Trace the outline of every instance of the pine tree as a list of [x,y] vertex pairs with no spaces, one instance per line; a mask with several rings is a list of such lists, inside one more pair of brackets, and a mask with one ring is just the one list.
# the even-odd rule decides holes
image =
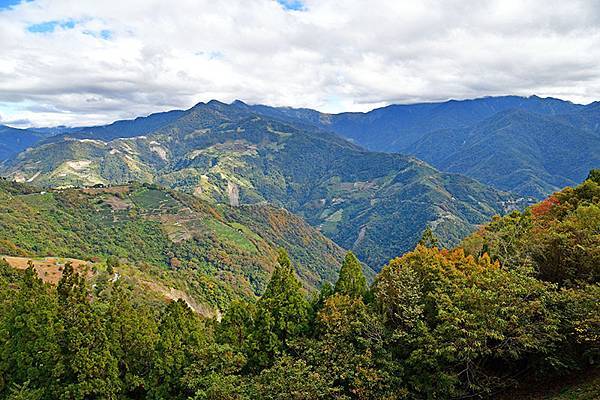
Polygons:
[[149,385],[149,376],[155,356],[154,350],[158,339],[158,327],[151,308],[144,304],[140,305],[132,303],[132,292],[124,285],[122,280],[117,280],[113,286],[106,304],[108,308],[106,313],[107,325],[107,334],[110,342],[112,355],[118,360],[119,376],[124,385],[124,391],[132,397],[137,398],[141,397]]
[[430,227],[429,226],[423,231],[422,236],[418,243],[420,245],[430,248],[435,247],[440,247],[439,240],[435,235]]
[[59,308],[59,318],[64,330],[58,341],[64,362],[64,367],[60,391],[62,398],[69,399],[100,398],[116,398],[121,388],[117,366],[117,361],[111,353],[110,345],[105,328],[98,313],[88,299],[88,294],[84,278],[74,271],[71,263],[65,263],[63,274],[57,288]]
[[264,293],[258,303],[254,331],[251,337],[252,345],[251,357],[255,366],[262,367],[269,365],[274,356],[286,350],[290,340],[304,334],[308,327],[310,312],[310,306],[302,291],[300,283],[296,277],[290,260],[285,250],[279,249],[278,264]]
[[192,393],[186,393],[187,388],[181,380],[185,369],[197,361],[197,350],[206,346],[207,340],[204,325],[200,319],[182,299],[169,303],[161,319],[159,326],[160,337],[156,345],[156,355],[152,375],[153,386],[150,392],[149,398],[158,399],[186,399]]
[[254,305],[245,301],[237,300],[232,302],[217,328],[218,339],[220,343],[231,345],[235,350],[244,350],[248,338],[253,328],[256,309]]
[[342,264],[338,280],[335,286],[334,293],[346,295],[354,298],[363,297],[366,293],[368,289],[365,276],[364,276],[360,262],[350,250],[346,255]]
[[[58,314],[56,298],[38,276],[31,263],[19,281],[18,288],[11,299],[4,303],[0,321],[0,394],[3,386],[11,391],[11,398],[23,398],[27,394],[47,399],[53,398],[52,391],[55,386],[57,376],[55,371],[61,371],[61,360],[57,343],[57,338],[61,331],[58,322]],[[2,291],[6,288],[1,287]]]

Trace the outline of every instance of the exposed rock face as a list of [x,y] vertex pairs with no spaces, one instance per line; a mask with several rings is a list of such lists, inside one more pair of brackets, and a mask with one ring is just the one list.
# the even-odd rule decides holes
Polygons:
[[228,184],[227,188],[228,192],[229,202],[230,205],[235,207],[239,206],[239,189],[238,185],[228,180]]

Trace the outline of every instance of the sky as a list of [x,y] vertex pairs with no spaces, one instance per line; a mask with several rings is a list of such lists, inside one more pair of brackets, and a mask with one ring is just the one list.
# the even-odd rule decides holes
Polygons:
[[0,123],[18,127],[66,125],[75,126],[99,124],[171,109],[186,109],[199,102],[217,99],[226,102],[235,100],[279,106],[308,107],[327,112],[365,111],[392,103],[412,103],[510,94],[552,96],[584,104],[600,99],[600,0],[343,0],[174,0],[166,1],[144,0],[0,0]]

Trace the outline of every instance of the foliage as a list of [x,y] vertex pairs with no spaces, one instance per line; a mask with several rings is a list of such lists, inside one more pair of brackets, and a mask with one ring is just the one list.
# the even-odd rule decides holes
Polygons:
[[[150,298],[126,276],[132,266],[120,262],[112,276],[100,268],[91,278],[78,274],[68,262],[56,287],[42,282],[32,262],[27,269],[16,271],[0,259],[0,399],[221,399],[232,400],[267,399],[406,399],[485,398],[517,383],[554,379],[557,375],[589,368],[600,362],[600,288],[595,270],[597,230],[598,184],[590,179],[581,186],[556,193],[551,200],[532,210],[497,218],[464,242],[464,248],[445,249],[421,246],[389,262],[377,276],[371,288],[366,287],[359,262],[348,252],[335,288],[324,284],[320,293],[308,297],[295,273],[301,268],[281,249],[263,296],[255,302],[239,298],[229,303],[221,319],[204,317],[194,312],[183,299],[168,302]],[[171,271],[187,277],[185,270]],[[121,279],[107,279],[122,273]]]
[[348,252],[345,257],[340,270],[339,277],[335,285],[334,292],[340,294],[346,295],[359,298],[363,297],[366,293],[368,289],[362,266],[357,258],[352,252]]
[[479,258],[465,255],[462,249],[450,251],[418,246],[416,250],[390,262],[378,276],[374,289],[377,306],[382,312],[392,335],[392,351],[405,362],[410,391],[418,393],[425,397],[436,396],[445,393],[455,396],[486,392],[521,371],[523,360],[534,360],[549,352],[559,339],[557,318],[548,307],[548,292],[552,289],[543,283],[516,272],[503,269],[486,255]]
[[439,247],[439,240],[435,235],[430,227],[428,226],[423,232],[421,238],[418,243],[419,244],[426,247]]
[[523,213],[515,212],[502,218],[497,218],[464,241],[463,246],[469,254],[481,254],[486,251],[492,258],[500,261],[503,266],[512,269],[530,270],[541,279],[565,286],[573,286],[581,282],[593,283],[600,281],[600,185],[591,179],[575,188],[568,188],[556,193],[540,203],[533,206]]
[[308,302],[295,275],[289,258],[285,250],[279,249],[278,264],[264,293],[257,303],[257,307],[254,328],[250,336],[251,345],[250,360],[255,367],[264,367],[272,364],[272,360],[287,349],[291,341],[305,333],[308,327],[310,311]]

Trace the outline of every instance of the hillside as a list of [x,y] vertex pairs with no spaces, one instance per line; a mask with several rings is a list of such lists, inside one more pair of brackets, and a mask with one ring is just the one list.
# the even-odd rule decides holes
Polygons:
[[[594,170],[583,184],[557,193],[532,207],[492,220],[454,249],[442,249],[427,243],[389,261],[369,286],[359,263],[351,253],[345,255],[335,285],[324,285],[318,295],[306,294],[285,250],[278,251],[276,266],[261,297],[255,301],[236,300],[223,314],[192,311],[203,308],[174,285],[174,274],[124,263],[113,268],[113,261],[93,262],[87,270],[85,260],[72,260],[75,265],[53,258],[38,259],[28,268],[15,256],[0,261],[0,398],[55,399],[72,392],[76,398],[171,399],[362,399],[417,400],[450,398],[588,400],[597,399],[600,346],[600,284],[600,170]],[[176,207],[177,194],[146,187],[120,187],[52,192],[58,203],[61,198],[92,200],[98,215],[106,202],[114,210],[131,202],[140,215],[171,216],[167,211]],[[28,185],[4,184],[5,194],[27,202],[37,195]],[[58,268],[62,276],[56,285],[44,284]],[[189,274],[184,281],[192,287],[197,280]]]
[[460,173],[500,189],[540,199],[561,188],[581,182],[588,170],[599,165],[600,143],[600,108],[597,103],[584,106],[552,98],[503,96],[437,103],[392,105],[363,113],[324,114],[308,109],[275,108],[258,105],[249,106],[239,102],[235,104],[275,118],[309,124],[333,131],[357,144],[376,151],[399,152],[416,156],[443,171]]
[[459,173],[469,176],[503,190],[539,198],[567,186],[572,186],[583,180],[590,169],[600,165],[600,136],[584,129],[579,129],[558,119],[520,110],[513,110],[498,113],[472,127],[464,129],[452,129],[430,132],[414,144],[411,153],[444,171]]
[[19,181],[29,181],[42,186],[61,187],[103,184],[122,184],[132,181],[151,182],[190,193],[201,199],[234,205],[269,203],[298,214],[341,246],[355,251],[363,261],[378,269],[386,259],[412,249],[426,226],[430,226],[446,245],[454,244],[491,216],[517,206],[512,197],[459,175],[443,174],[417,159],[396,154],[370,152],[350,143],[336,135],[305,124],[294,124],[251,112],[237,103],[230,105],[212,101],[206,104],[201,103],[180,115],[175,121],[147,135],[103,141],[92,136],[83,139],[66,135],[57,137],[21,154],[7,164],[4,173]]
[[14,128],[0,124],[0,161],[10,158],[41,140],[41,135],[27,130]]
[[29,257],[69,257],[83,259],[105,260],[110,256],[120,258],[123,263],[154,276],[193,297],[197,302],[213,308],[226,306],[231,300],[240,297],[251,298],[263,292],[267,280],[275,265],[277,247],[285,247],[289,251],[301,281],[307,289],[313,289],[325,281],[334,281],[343,253],[339,247],[297,217],[284,210],[268,206],[231,207],[210,205],[192,196],[148,186],[139,185],[40,192],[33,187],[1,180],[0,188],[0,255]]

